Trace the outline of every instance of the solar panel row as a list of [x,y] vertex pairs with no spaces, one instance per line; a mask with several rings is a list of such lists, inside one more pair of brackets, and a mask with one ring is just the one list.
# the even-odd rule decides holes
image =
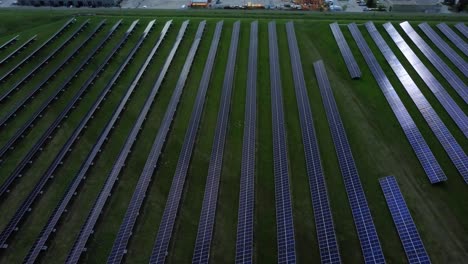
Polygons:
[[[19,226],[20,222],[24,220],[26,214],[30,209],[33,204],[43,191],[45,187],[49,180],[52,180],[52,174],[59,165],[61,160],[55,160],[50,166],[46,172],[41,177],[32,190],[23,202],[19,207],[4,229],[0,235],[0,245],[5,248],[6,242],[11,236],[14,230]],[[98,50],[107,40],[110,36],[109,34],[99,43],[93,48],[89,54],[89,60]],[[61,155],[66,155],[68,151],[68,147],[60,151]]]
[[319,248],[322,263],[341,263],[340,255],[334,227],[331,209],[320,157],[319,149],[313,123],[313,118],[306,86],[302,67],[300,55],[293,23],[289,21],[286,25],[288,39],[290,56],[297,103],[300,120],[306,165],[311,195],[314,212],[316,229]]
[[[109,174],[106,179],[105,183],[101,190],[92,207],[85,222],[81,228],[79,234],[74,243],[66,259],[66,263],[77,263],[82,253],[85,249],[87,242],[93,231],[99,217],[110,195],[118,176],[123,168],[140,131],[153,102],[155,97],[159,90],[160,86],[159,80],[164,77],[167,71],[168,63],[165,63],[164,67],[161,72],[157,82],[153,87],[142,108],[135,122],[120,151],[119,155],[115,161]],[[155,54],[157,48],[155,45],[149,55],[137,74],[135,78],[130,86],[129,91],[133,90],[138,84],[141,77]],[[188,21],[184,21],[182,25],[173,48],[169,56],[171,61],[180,43],[179,39],[183,36],[188,25]],[[147,36],[152,28],[155,21],[154,20],[149,23],[144,32],[142,38]],[[127,101],[132,92],[126,93],[124,101]],[[119,105],[118,111],[122,111],[125,105]],[[112,122],[115,120],[113,116]]]
[[276,215],[278,259],[278,263],[296,263],[295,240],[292,208],[290,192],[288,160],[285,123],[284,119],[281,78],[279,66],[278,44],[277,43],[276,23],[273,21],[268,23],[269,43],[270,77],[271,93],[271,100],[273,139],[273,155],[275,186],[275,195]]
[[33,43],[36,39],[37,35],[34,35],[34,36],[27,40],[17,48],[1,60],[0,61],[0,65],[4,64],[6,62],[12,58],[20,54],[22,50],[23,50],[28,46]]
[[[192,45],[190,49],[176,85],[158,131],[142,172],[140,176],[129,204],[123,220],[114,242],[112,249],[107,259],[107,263],[121,263],[126,252],[126,248],[136,221],[150,182],[156,168],[161,152],[172,122],[181,95],[195,56],[205,28],[206,21],[202,21],[199,25],[197,32]],[[180,42],[183,38],[180,34],[176,42]]]
[[432,184],[444,181],[447,179],[443,171],[412,118],[382,69],[363,37],[356,24],[353,23],[348,25],[349,29],[370,69],[380,88],[397,119],[422,166]]
[[[88,63],[93,57],[96,52],[98,52],[98,48],[92,53],[88,53],[88,56],[83,60],[79,66],[77,66],[73,72],[69,74],[68,78],[61,83],[54,92],[33,114],[15,133],[4,145],[0,150],[0,157],[3,157],[8,150],[13,149],[15,144],[24,137],[29,128],[33,127],[35,122],[46,112],[48,108],[56,99],[58,95],[62,92],[66,90],[66,87],[75,77]],[[108,34],[102,41],[102,44],[98,47],[102,46],[113,33],[120,24],[119,21],[112,29]],[[102,26],[105,22],[103,20],[98,26]],[[50,136],[48,135],[46,139]],[[15,116],[16,114],[12,115]]]
[[[2,184],[0,187],[0,196],[4,195],[11,189],[12,185],[17,178],[21,177],[32,161],[38,151],[42,151],[42,147],[46,142],[49,137],[41,137],[29,150],[12,172]],[[48,100],[40,107],[44,108],[39,111],[45,110],[51,101],[55,100],[58,93],[65,89],[66,82],[64,83],[55,90],[56,94],[50,96]],[[73,54],[69,55],[63,62],[63,64],[68,63],[68,61],[72,55],[78,53],[84,46],[88,42],[89,42],[96,32],[97,31],[93,31],[83,43],[75,50]],[[13,141],[8,141],[6,146],[2,147],[5,151],[12,147],[15,140],[21,136],[18,134],[13,137]],[[24,107],[26,101],[33,98],[33,94],[32,93],[27,96],[29,97],[16,105],[17,109]],[[77,68],[75,72],[79,72],[81,68]],[[76,75],[71,75],[71,80]],[[22,133],[19,130],[18,133]],[[30,127],[28,126],[26,129]]]
[[[0,102],[2,102],[11,96],[13,92],[19,90],[20,85],[26,82],[30,78],[32,78],[37,71],[48,63],[50,59],[54,57],[58,52],[62,50],[74,40],[78,34],[80,34],[89,24],[89,19],[81,24],[69,37],[51,52],[33,69],[25,76],[18,81],[15,82],[12,87],[8,88],[7,91],[0,95]],[[1,121],[0,125],[4,125],[5,121]]]
[[360,242],[362,252],[365,263],[385,263],[385,260],[380,243],[371,214],[359,177],[352,153],[340,115],[333,94],[328,78],[323,61],[318,61],[314,63],[314,67],[323,103],[331,132],[340,168],[343,178],[355,225]]
[[460,107],[456,103],[441,84],[424,64],[411,49],[391,23],[387,23],[383,25],[389,35],[418,74],[454,121],[466,137],[468,137],[468,118]]
[[468,27],[463,23],[459,23],[455,25],[455,26],[465,38],[468,38]]
[[221,173],[225,141],[229,117],[230,104],[237,53],[240,28],[240,22],[236,21],[233,26],[227,64],[224,77],[220,106],[218,112],[217,122],[208,171],[202,207],[199,221],[196,241],[192,258],[192,263],[208,263],[211,243],[214,226],[220,177]]
[[399,235],[409,263],[423,263],[427,264],[431,263],[430,259],[427,253],[407,206],[396,180],[393,176],[388,176],[380,179],[379,180],[380,185],[385,197],[386,201]]
[[[80,184],[84,178],[85,174],[91,165],[95,157],[100,150],[107,134],[103,137],[100,137],[100,141],[96,143],[86,161],[82,166],[79,174],[77,174],[68,187],[64,195],[48,220],[37,239],[25,258],[24,263],[35,263],[41,251],[47,248],[45,245],[48,240],[55,229],[60,219],[70,202],[73,196],[75,195]],[[137,44],[127,56],[125,60],[114,74],[86,114],[74,131],[72,135],[65,144],[71,146],[86,127],[87,124],[105,99],[106,96],[117,79],[140,46],[141,42]],[[96,71],[94,73],[85,83],[83,87],[87,87],[93,84],[94,81],[105,68],[109,62],[128,39],[138,22],[136,19],[130,26],[126,33],[122,37],[119,42],[107,56]]]
[[468,78],[468,64],[459,56],[457,52],[452,49],[426,22],[425,22],[418,25],[419,27],[426,35],[435,45],[453,64]]
[[174,176],[159,227],[157,235],[150,259],[150,263],[164,263],[166,257],[178,210],[189,165],[191,158],[199,125],[201,118],[206,95],[214,63],[223,26],[223,21],[217,23],[208,55],[200,84],[192,113],[186,133]]
[[254,221],[255,191],[255,167],[256,157],[255,153],[256,149],[256,92],[258,49],[258,21],[251,22],[250,35],[250,40],[248,60],[246,98],[244,123],[243,142],[240,186],[239,203],[236,242],[236,254],[235,259],[236,263],[253,263],[253,243]]
[[[33,99],[35,95],[37,95],[48,82],[52,80],[57,72],[61,70],[79,51],[82,48],[97,34],[100,28],[104,25],[104,21],[101,21],[98,25],[86,38],[79,46],[75,48],[73,52],[69,54],[57,65],[48,72],[40,82],[31,89],[26,96],[17,102],[13,108],[0,118],[0,126],[4,126],[7,125],[7,122],[14,118],[20,110],[24,108],[29,101]],[[66,40],[66,43],[70,43],[75,38],[78,33],[83,31],[88,22],[84,22],[71,37]],[[0,99],[0,102],[8,97],[15,89],[10,89],[7,93],[2,95]]]
[[455,166],[464,179],[468,182],[468,158],[461,147],[457,142],[430,104],[424,96],[408,73],[382,37],[372,22],[366,22],[366,27],[374,41],[395,73],[402,84],[418,108],[420,112],[430,127],[449,156]]
[[0,51],[7,48],[9,46],[16,42],[18,39],[19,35],[17,35],[15,36],[4,43],[0,46]]
[[437,27],[450,41],[467,56],[468,56],[468,44],[445,23],[439,23],[441,24],[437,24]]
[[359,79],[361,76],[361,72],[357,63],[344,37],[338,24],[339,23],[331,23],[330,26],[331,30],[339,48],[352,79]]
[[0,82],[4,81],[15,72],[19,69],[39,52],[44,48],[54,41],[57,37],[63,33],[65,29],[66,29],[77,20],[74,17],[70,19],[60,28],[50,37],[32,52],[27,56],[21,60],[21,61],[8,71],[1,77],[0,78]]
[[432,49],[418,34],[407,21],[399,24],[408,36],[419,49],[448,82],[466,103],[468,103],[468,88],[464,83],[449,67]]

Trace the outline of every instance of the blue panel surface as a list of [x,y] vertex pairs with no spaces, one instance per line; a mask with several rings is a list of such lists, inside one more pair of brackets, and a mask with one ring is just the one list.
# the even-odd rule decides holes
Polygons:
[[360,180],[356,166],[346,134],[345,129],[340,116],[326,72],[325,67],[322,61],[318,61],[314,63],[314,68],[328,121],[338,160],[341,172],[344,182],[356,229],[360,242],[363,257],[365,263],[386,263],[377,233],[365,195]]
[[331,29],[334,37],[336,41],[343,58],[352,79],[359,79],[361,76],[361,72],[357,63],[344,37],[338,24],[339,23],[333,23],[329,25]]
[[379,180],[380,185],[385,197],[388,207],[390,211],[408,260],[409,264],[427,264],[431,263],[430,259],[427,253],[407,206],[396,180],[393,176],[388,176],[380,179]]

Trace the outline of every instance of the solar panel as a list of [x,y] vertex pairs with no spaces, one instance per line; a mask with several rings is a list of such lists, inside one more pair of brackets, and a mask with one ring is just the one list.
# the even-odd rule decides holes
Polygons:
[[231,96],[239,37],[240,25],[240,21],[234,22],[228,58],[224,79],[220,107],[218,111],[218,116],[214,139],[210,160],[203,201],[198,227],[197,236],[192,259],[192,263],[208,263],[211,243],[214,226],[218,192],[222,166],[225,139],[227,130]]
[[[91,40],[103,24],[103,22],[101,22],[74,51],[72,54],[70,54],[50,72],[41,83],[37,86],[22,100],[15,105],[14,109],[10,111],[7,115],[3,117],[1,123],[4,124],[9,119],[15,116],[17,112],[25,107],[27,102],[33,99],[35,94],[41,90],[43,85],[47,84],[48,80],[59,70],[75,55]],[[49,137],[42,136],[29,150],[5,181],[4,181],[0,187],[0,196],[5,195],[10,189],[14,180],[20,177],[28,167],[28,166],[44,144],[46,143]],[[71,81],[77,73],[81,70],[81,66],[85,66],[84,62],[83,65],[79,65],[75,70],[68,78],[67,80],[57,87],[51,96],[40,106],[38,111],[33,114],[32,119],[29,119],[30,124],[27,124],[18,130],[16,134],[5,144],[0,151],[2,155],[10,148],[11,148],[18,138],[20,138],[22,133],[29,128],[33,126],[34,119],[40,115],[39,113],[45,111],[52,101],[56,100],[57,96],[67,87],[65,87],[69,80]]]
[[410,213],[396,180],[393,176],[388,176],[380,179],[379,180],[380,185],[383,192],[389,209],[407,257],[409,263],[423,263],[427,264],[431,263],[430,259],[426,251]]
[[339,48],[352,79],[359,79],[361,76],[361,72],[357,63],[344,37],[338,24],[337,22],[330,24],[330,26],[331,30]]
[[199,125],[203,111],[203,108],[210,79],[214,63],[223,26],[223,21],[217,23],[208,55],[200,84],[194,106],[189,123],[189,127],[186,132],[183,145],[179,157],[172,183],[158,231],[155,243],[151,254],[150,263],[154,264],[159,263],[164,263],[168,250],[182,194],[184,185],[192,154]]
[[[111,251],[108,257],[107,263],[121,263],[126,252],[126,248],[133,230],[136,221],[150,182],[156,168],[157,163],[176,111],[178,103],[195,56],[207,21],[201,21],[199,26],[192,45],[190,49],[167,108],[162,120],[153,144],[151,150],[137,184],[118,232]],[[181,35],[176,41],[181,41],[182,37]]]
[[399,24],[408,36],[419,49],[448,82],[466,103],[468,103],[468,88],[463,82],[448,66],[417,33],[408,22],[404,22]]
[[298,109],[300,120],[307,172],[312,201],[314,212],[316,229],[319,248],[322,263],[341,263],[338,245],[333,222],[331,209],[325,180],[321,163],[318,143],[313,124],[313,118],[303,72],[300,55],[293,23],[289,21],[286,25],[288,39],[290,56]]
[[372,22],[367,22],[365,25],[371,36],[389,64],[408,93],[433,132],[436,136],[449,156],[455,166],[464,179],[468,182],[468,158],[461,147],[457,142],[420,90],[398,59],[384,40]]
[[17,35],[15,36],[4,43],[0,46],[0,51],[7,48],[9,46],[16,42],[18,39],[19,35]]
[[421,61],[408,45],[391,23],[387,23],[383,25],[389,35],[415,70],[447,112],[466,137],[468,137],[468,119],[466,115],[447,92],[445,89],[426,66]]
[[277,232],[278,263],[296,263],[295,240],[292,207],[290,193],[289,173],[286,137],[286,132],[283,109],[281,80],[276,29],[276,23],[273,21],[268,23],[269,43],[270,77],[271,89],[271,102],[272,118],[273,140],[273,152],[275,192],[276,218]]
[[464,75],[468,77],[468,64],[442,39],[428,24],[424,22],[418,25],[419,27],[426,35],[444,55],[461,71]]
[[[96,223],[100,215],[121,170],[125,166],[125,162],[134,144],[148,112],[159,89],[158,83],[156,83],[153,87],[142,108],[129,134],[126,139],[125,143],[113,165],[104,185],[101,190],[86,220],[67,257],[66,263],[76,263],[79,261],[81,254],[84,250],[87,242],[92,233]],[[109,123],[110,124],[115,123],[119,116],[119,114],[123,109],[134,88],[138,85],[139,80],[150,63],[155,52],[154,46],[151,52],[151,54],[140,68],[140,69],[129,88]],[[149,33],[155,21],[154,20],[149,23],[140,39],[142,42]],[[178,37],[184,34],[188,21],[185,21],[182,25]],[[101,142],[107,138],[107,134],[101,134],[98,140]],[[167,69],[163,69],[158,79],[158,81],[160,80],[162,75],[164,75]],[[112,129],[107,126],[104,131]],[[176,40],[176,46],[178,46],[178,41]],[[172,49],[170,55],[174,54]],[[89,160],[89,157],[86,162],[86,164]],[[166,67],[167,63],[163,66]]]
[[[21,85],[28,79],[33,77],[36,72],[42,67],[46,65],[53,57],[57,55],[58,52],[62,50],[74,40],[75,40],[77,35],[81,33],[89,24],[89,19],[85,21],[63,42],[51,52],[33,69],[25,76],[18,81],[15,82],[12,87],[9,87],[7,91],[6,91],[0,95],[0,102],[2,102],[11,96],[15,91],[19,90],[20,85]],[[2,116],[2,121],[0,121],[0,126],[3,126],[8,119],[5,118],[5,116],[10,117],[7,115]],[[19,67],[22,65],[18,64],[18,66]],[[31,53],[35,55],[35,52]],[[49,75],[52,76],[54,75]]]
[[26,63],[38,53],[36,52],[38,52],[51,43],[61,34],[73,23],[77,20],[74,17],[70,19],[50,37],[32,52],[27,56],[24,58],[17,64],[15,66],[0,77],[0,82],[4,81],[15,72],[20,69],[22,65]]
[[243,141],[242,160],[240,186],[237,231],[236,248],[236,255],[235,259],[236,263],[253,263],[253,235],[254,225],[255,189],[255,165],[256,157],[255,153],[256,149],[256,95],[258,44],[258,21],[251,22],[249,54],[246,97]]
[[[60,218],[64,212],[76,191],[84,176],[83,173],[81,179],[78,174],[69,185],[66,193],[62,198],[60,202],[56,207],[52,215],[48,220],[46,225],[43,228],[39,236],[29,251],[23,263],[35,263],[42,249],[47,248],[45,245],[52,233],[53,233]],[[88,79],[84,84],[80,90],[85,90],[89,88],[93,82],[104,69],[108,63],[127,40],[133,30],[138,22],[136,19],[131,25],[125,34],[121,38],[97,69]],[[80,124],[73,133],[73,136],[68,139],[67,142],[76,139],[75,135],[82,133],[82,129],[84,129],[87,122],[93,114],[105,97],[108,91],[110,91],[110,86],[106,85],[106,87],[100,94],[93,105],[91,107],[83,120],[81,120]],[[62,119],[73,106],[73,102],[65,109],[49,129],[60,123],[60,119]],[[120,21],[116,23],[120,24]],[[101,147],[95,145],[95,147]]]
[[316,61],[314,65],[315,72],[322,99],[339,163],[340,168],[343,178],[357,233],[359,238],[362,252],[365,263],[385,263],[385,259],[382,250],[362,186],[359,177],[352,153],[340,115],[335,101],[333,95],[323,61]]
[[3,58],[0,62],[0,65],[5,63],[6,62],[10,59],[16,56],[21,53],[21,51],[31,44],[31,43],[35,41],[37,37],[37,35],[34,35],[34,36],[27,40],[17,48],[9,54]]
[[463,23],[459,23],[454,26],[463,34],[465,38],[468,38],[468,27]]
[[407,110],[376,59],[357,27],[356,24],[353,23],[348,25],[352,35],[356,42],[363,56],[370,68],[372,73],[397,119],[422,166],[427,176],[432,184],[444,181],[447,179],[438,162],[421,134],[414,121]]
[[468,44],[445,23],[441,23],[437,25],[438,29],[458,48],[467,56],[468,56]]

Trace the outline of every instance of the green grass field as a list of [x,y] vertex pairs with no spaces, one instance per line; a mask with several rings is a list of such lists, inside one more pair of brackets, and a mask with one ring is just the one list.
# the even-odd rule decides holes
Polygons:
[[[242,21],[210,261],[213,263],[234,263],[239,195],[250,22],[259,21],[258,81],[257,82],[257,151],[256,156],[254,260],[256,263],[274,263],[277,259],[276,251],[275,188],[274,188],[269,60],[267,23],[276,19],[290,168],[290,179],[298,263],[315,263],[320,261],[289,55],[285,22],[294,21],[324,171],[343,263],[359,263],[363,261],[360,247],[312,63],[321,59],[325,64],[387,262],[404,264],[407,260],[378,182],[378,178],[393,174],[396,177],[427,250],[433,263],[463,263],[468,258],[468,187],[363,25],[364,21],[373,20],[382,35],[465,152],[468,152],[468,141],[381,26],[389,20],[467,115],[468,107],[405,34],[397,24],[409,18],[398,14],[324,14],[324,13],[125,10],[76,9],[75,10],[34,10],[27,9],[0,10],[0,44],[20,33],[20,41],[0,52],[1,59],[35,33],[38,39],[6,65],[0,67],[0,76],[12,67],[74,15],[78,21],[0,86],[3,94],[18,79],[24,76],[89,17],[92,20],[88,26],[50,62],[0,106],[0,117],[5,115],[18,101],[25,97],[67,54],[73,53],[102,19],[107,19],[106,25],[7,126],[0,129],[1,147],[83,59],[87,51],[99,42],[118,19],[123,19],[123,24],[0,165],[0,182],[4,182],[23,157],[62,111],[81,86],[98,67],[135,18],[140,20],[138,27],[20,179],[17,179],[11,192],[0,200],[0,229],[4,228],[137,41],[150,19],[158,19],[152,31],[10,241],[8,248],[0,251],[0,263],[21,263],[146,58],[166,20],[174,19],[171,29],[147,69],[115,128],[48,245],[48,249],[41,254],[41,263],[63,263],[143,105],[175,40],[179,27],[186,18],[191,22],[124,168],[82,256],[83,263],[105,263],[165,112],[200,21],[208,20],[202,40],[186,83],[169,135],[134,230],[125,260],[127,263],[148,263],[186,132],[217,20],[225,20],[193,154],[167,258],[167,263],[190,263],[195,241],[230,43],[233,22]],[[403,131],[346,27],[347,23],[356,23],[449,179],[444,183],[431,186]],[[351,80],[328,25],[337,20],[363,73],[361,80]],[[430,42],[416,25],[426,20],[431,26],[443,21],[452,26],[456,21],[467,21],[463,16],[412,15],[410,22],[424,39]],[[430,45],[444,60],[467,83],[462,74],[432,43]],[[451,45],[466,62],[468,57]]]

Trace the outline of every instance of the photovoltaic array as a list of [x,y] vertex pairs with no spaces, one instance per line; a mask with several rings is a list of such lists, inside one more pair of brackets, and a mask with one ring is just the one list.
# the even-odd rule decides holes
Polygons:
[[170,242],[182,196],[185,181],[193,151],[198,128],[201,118],[207,90],[214,63],[223,26],[223,21],[217,23],[214,35],[211,43],[210,50],[208,55],[194,106],[182,148],[179,158],[171,187],[161,221],[159,227],[156,239],[149,262],[153,264],[160,263],[164,263],[166,258]]
[[[24,259],[24,263],[34,263],[39,256],[41,251],[47,248],[46,243],[55,231],[60,219],[66,210],[67,207],[77,191],[78,187],[84,178],[85,174],[87,170],[83,171],[74,178],[68,187],[64,196],[63,196],[46,223],[35,242]],[[72,135],[61,149],[66,149],[66,146],[71,147],[76,141],[99,106],[103,102],[113,83],[111,80],[106,87],[102,90],[97,99],[91,107],[85,117],[74,130]],[[139,20],[135,20],[104,60],[95,72],[88,79],[80,89],[88,89],[96,78],[106,67],[108,63],[121,48],[128,39],[130,35],[134,30]],[[101,145],[98,141],[94,146],[95,152],[96,153],[100,150]],[[117,72],[113,79],[122,71],[126,64],[124,62]],[[72,101],[66,109],[71,109],[76,102]],[[128,59],[132,57],[133,53],[132,51],[127,58]],[[87,163],[90,167],[92,160]],[[53,124],[61,122],[56,120]],[[138,45],[134,49],[136,52]],[[62,161],[58,160],[56,161],[59,163]],[[58,155],[56,158],[60,158]]]
[[276,219],[277,231],[278,263],[296,263],[295,241],[292,208],[290,192],[290,186],[287,149],[285,122],[284,119],[282,91],[278,50],[276,27],[276,23],[273,21],[268,23],[269,49],[270,72],[271,97],[273,137],[273,155],[275,186]]
[[[126,252],[126,248],[133,230],[136,221],[150,182],[155,170],[174,116],[190,70],[206,25],[206,21],[202,21],[199,25],[195,38],[188,54],[177,83],[162,121],[150,152],[142,172],[123,220],[111,251],[108,257],[108,263],[121,263]],[[176,45],[182,40],[182,35],[179,35]]]
[[408,93],[431,129],[434,133],[445,150],[462,177],[468,182],[468,158],[461,147],[458,143],[432,107],[398,59],[384,40],[372,22],[367,22],[366,27],[374,41]]
[[[64,145],[61,149],[57,155],[54,160],[47,169],[45,173],[43,173],[39,180],[35,185],[33,189],[27,197],[19,207],[4,229],[0,235],[0,245],[6,245],[6,242],[14,232],[15,230],[24,219],[26,216],[27,212],[29,212],[34,202],[39,198],[48,182],[53,180],[53,173],[58,167],[62,159],[69,151],[69,146]],[[115,29],[116,28],[112,28],[105,38],[94,48],[94,52],[91,53],[87,56],[92,56],[98,49],[101,46],[107,41]],[[7,181],[7,183],[11,183],[11,181]],[[37,151],[33,149],[32,151]]]
[[331,209],[324,175],[321,163],[319,148],[314,127],[312,113],[311,109],[303,72],[300,55],[293,23],[289,21],[286,25],[292,69],[292,73],[295,86],[296,98],[300,120],[306,165],[315,219],[315,222],[321,260],[322,263],[341,263],[340,255],[336,236],[333,222]]
[[457,52],[450,47],[426,22],[425,22],[418,25],[419,27],[434,44],[467,78],[468,76],[468,65],[465,60],[460,57]]
[[419,35],[412,27],[408,22],[399,23],[400,25],[408,36],[419,49],[448,82],[465,102],[468,103],[468,88],[464,82],[452,71],[449,67],[432,49]]
[[329,24],[340,51],[342,55],[347,68],[350,74],[352,79],[359,79],[361,76],[361,72],[357,63],[341,31],[340,27],[338,23]]
[[459,32],[466,38],[468,38],[468,27],[463,23],[459,23],[454,26],[459,30]]
[[[66,263],[77,263],[79,260],[89,238],[92,234],[97,221],[102,212],[104,206],[107,200],[120,172],[125,165],[125,162],[137,137],[156,94],[159,89],[159,85],[155,85],[151,91],[150,96],[148,96],[139,114],[137,119],[132,128],[116,160],[115,161],[111,171],[107,177],[105,183],[93,205],[91,210],[76,239],[67,257]],[[150,62],[156,50],[153,48],[153,54],[149,56],[143,65],[128,90],[133,90],[137,85],[140,78],[144,73],[146,68]],[[142,41],[147,37],[155,22],[154,20],[149,23],[140,39]],[[121,101],[121,103],[118,108],[119,111],[123,110],[125,103],[128,99],[131,93],[127,92],[125,99]],[[182,37],[188,24],[186,20],[182,25],[178,38]],[[179,42],[176,41],[175,47],[177,47]],[[161,74],[165,74],[163,70]]]
[[412,118],[382,69],[363,37],[356,25],[353,23],[348,25],[352,35],[356,42],[361,52],[385,97],[397,119],[422,166],[431,183],[438,183],[447,179],[443,171]]
[[380,243],[366,198],[359,177],[352,153],[340,115],[333,94],[324,65],[323,61],[318,61],[314,63],[314,68],[323,103],[328,121],[329,126],[334,144],[340,168],[352,213],[357,233],[360,241],[362,253],[365,263],[385,263],[385,260]]
[[439,23],[441,24],[437,24],[437,27],[449,40],[467,56],[468,56],[468,44],[456,33],[446,24],[444,23]]
[[383,192],[389,209],[407,257],[409,263],[420,263],[427,264],[431,263],[430,259],[426,251],[410,213],[396,180],[393,176],[388,176],[380,179],[379,180],[380,185]]
[[256,137],[256,95],[258,44],[258,21],[251,22],[250,37],[249,56],[246,95],[245,113],[243,141],[241,173],[238,216],[236,246],[236,255],[235,259],[236,263],[253,263],[254,216],[255,196],[255,187]]
[[440,82],[436,78],[431,72],[417,56],[394,27],[391,23],[384,23],[384,27],[389,35],[412,66],[431,91],[466,137],[468,137],[468,119],[464,112],[447,92]]
[[192,258],[192,263],[208,263],[211,244],[215,220],[217,202],[224,150],[225,141],[226,137],[229,115],[230,104],[233,82],[240,28],[240,23],[238,20],[234,25],[231,38],[231,44],[229,50],[228,60],[224,77],[223,86],[214,139],[208,171],[201,213],[199,221],[196,241],[194,251]]

